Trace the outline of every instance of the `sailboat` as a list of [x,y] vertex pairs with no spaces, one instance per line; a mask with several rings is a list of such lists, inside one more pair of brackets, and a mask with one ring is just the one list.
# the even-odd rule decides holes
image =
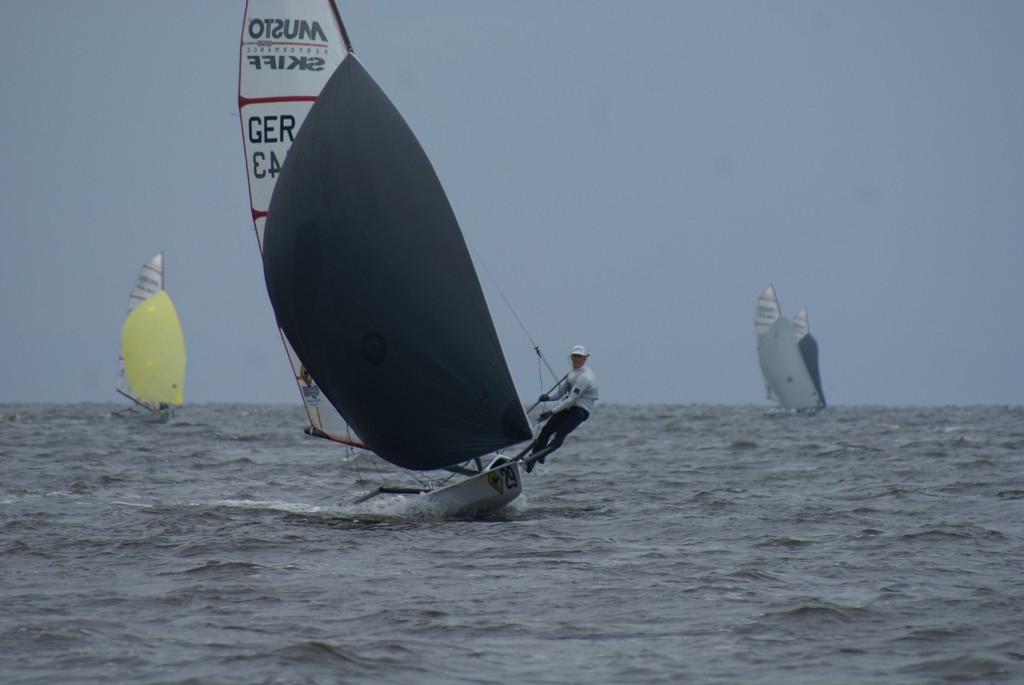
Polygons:
[[137,404],[165,420],[169,419],[172,409],[183,404],[186,357],[184,340],[179,318],[171,299],[164,289],[163,252],[156,254],[142,266],[130,295],[127,315],[121,333],[121,353],[119,357],[117,391]]
[[810,333],[806,308],[802,310],[791,320],[783,317],[773,285],[769,285],[759,296],[755,316],[755,329],[758,357],[764,381],[767,398],[777,402],[786,409],[802,411],[818,411],[826,406],[818,363],[818,343]]
[[[477,511],[501,508],[522,492],[521,461],[500,454],[502,449],[533,438],[529,421],[518,396],[463,235],[435,171],[404,119],[352,52],[334,2],[248,0],[243,36],[240,83],[244,92],[251,79],[281,77],[269,72],[293,63],[286,55],[307,55],[305,66],[331,72],[319,92],[301,101],[310,105],[300,126],[287,119],[289,150],[277,167],[269,204],[263,216],[261,243],[266,286],[283,338],[325,398],[378,458],[423,478],[419,486],[379,488],[362,499],[384,492],[421,492],[443,507]],[[240,96],[243,129],[267,126],[251,108],[276,103],[268,84],[260,96]],[[331,42],[326,27],[337,29],[342,44]],[[249,163],[251,187],[255,160]]]

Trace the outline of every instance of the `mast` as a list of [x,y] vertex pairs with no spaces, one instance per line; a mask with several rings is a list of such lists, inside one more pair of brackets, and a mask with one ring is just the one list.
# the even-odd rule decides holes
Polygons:
[[348,34],[336,4],[335,0],[329,0],[331,8],[340,31],[345,48],[349,53],[354,54]]

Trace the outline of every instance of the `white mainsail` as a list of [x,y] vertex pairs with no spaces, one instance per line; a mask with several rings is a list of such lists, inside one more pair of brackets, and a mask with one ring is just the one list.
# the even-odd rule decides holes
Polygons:
[[795,336],[798,341],[808,335],[809,331],[809,327],[806,309],[801,309],[794,317],[793,321]]
[[771,284],[759,295],[755,318],[755,333],[758,338],[767,332],[768,328],[781,316],[781,311],[773,285]]
[[[755,315],[755,331],[757,348],[760,349],[761,339],[775,321],[780,318],[781,312],[773,285],[770,285],[760,294]],[[766,375],[762,372],[764,377],[765,395],[767,399],[776,400],[770,383]]]
[[[277,178],[294,138],[326,82],[350,50],[343,28],[330,0],[247,0],[240,47],[238,100],[248,175],[252,216],[261,258],[266,217]],[[305,369],[283,332],[278,328],[310,422],[309,432],[348,444],[361,445],[361,441],[321,392],[314,380]]]

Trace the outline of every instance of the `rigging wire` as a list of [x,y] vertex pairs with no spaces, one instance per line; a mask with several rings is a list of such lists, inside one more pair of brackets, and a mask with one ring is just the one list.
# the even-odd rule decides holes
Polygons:
[[533,338],[515,310],[499,284],[490,271],[486,263],[467,237],[466,242],[477,261],[483,269],[505,303],[508,309],[515,319],[532,345],[534,350],[538,357],[538,374],[539,386],[543,386],[543,382],[541,368],[541,362],[545,366],[553,379],[558,379],[557,375],[541,351],[539,346]]

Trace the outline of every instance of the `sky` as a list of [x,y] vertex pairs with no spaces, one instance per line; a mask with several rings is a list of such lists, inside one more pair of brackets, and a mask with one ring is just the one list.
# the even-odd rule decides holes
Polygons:
[[[356,55],[404,116],[433,163],[469,243],[517,388],[528,401],[553,382],[533,351],[536,345],[559,376],[568,369],[567,351],[576,343],[588,346],[604,403],[766,405],[752,327],[758,294],[771,282],[787,317],[806,307],[819,349],[824,392],[831,405],[1023,405],[1024,387],[1024,4],[1015,0],[870,2],[721,0],[611,1],[337,0]],[[187,344],[186,402],[299,403],[268,299],[251,218],[237,102],[238,57],[244,0],[11,0],[0,28],[0,403],[119,401],[115,390],[120,333],[137,270],[157,250],[165,253],[166,288],[177,306]]]

